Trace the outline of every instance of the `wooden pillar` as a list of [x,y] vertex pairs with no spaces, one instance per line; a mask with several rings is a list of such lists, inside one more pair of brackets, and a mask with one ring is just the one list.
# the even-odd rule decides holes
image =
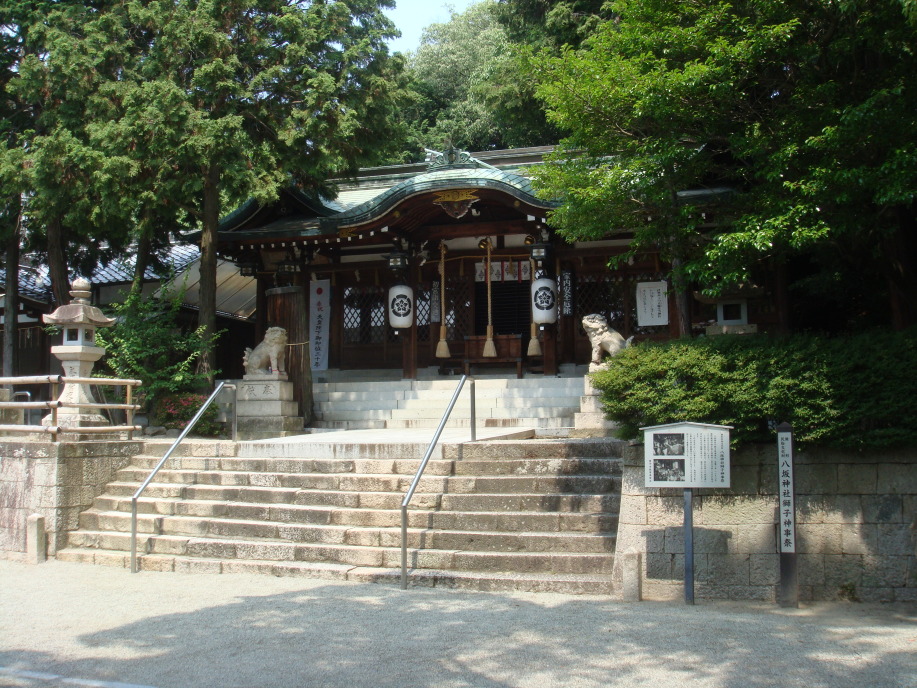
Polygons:
[[556,375],[558,367],[557,358],[557,343],[558,327],[555,325],[550,325],[545,328],[542,344],[543,348],[543,374],[551,376]]
[[256,305],[255,314],[256,320],[255,337],[255,341],[260,343],[268,326],[267,319],[266,291],[269,287],[269,280],[261,274],[256,277]]
[[400,336],[402,343],[403,375],[403,379],[416,379],[417,375],[417,327],[416,322],[409,329],[401,331]]
[[294,383],[294,398],[299,404],[301,414],[307,424],[312,420],[312,378],[309,354],[309,349],[305,342],[308,340],[307,297],[305,288],[301,286],[289,286],[269,289],[265,292],[267,320],[272,325],[285,328],[287,332],[288,342],[286,366],[289,379]]

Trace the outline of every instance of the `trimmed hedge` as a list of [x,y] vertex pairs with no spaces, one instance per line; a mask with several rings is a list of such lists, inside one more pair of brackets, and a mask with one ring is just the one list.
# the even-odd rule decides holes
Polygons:
[[620,425],[619,436],[625,439],[639,438],[639,427],[684,421],[733,425],[733,444],[773,440],[773,425],[784,421],[792,423],[797,442],[849,449],[895,447],[917,442],[917,329],[904,332],[873,332],[857,336],[833,338],[800,335],[784,338],[764,336],[722,336],[640,345],[626,349],[613,358],[608,370],[593,374],[593,384],[600,390],[607,417]]

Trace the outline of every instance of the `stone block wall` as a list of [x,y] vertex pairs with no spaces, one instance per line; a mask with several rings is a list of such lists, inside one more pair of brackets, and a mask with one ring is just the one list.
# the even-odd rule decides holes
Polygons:
[[[797,556],[801,600],[917,601],[917,452],[848,453],[815,449],[796,452]],[[779,576],[779,556],[777,546],[777,443],[741,449],[732,453],[731,490],[694,490],[695,597],[699,598],[775,600]],[[645,488],[643,445],[635,444],[625,449],[621,507],[616,553],[636,552],[640,554],[642,599],[669,600],[683,599],[684,553],[683,520],[684,498],[682,489]],[[616,563],[615,574],[620,590],[623,576],[622,566]]]
[[140,441],[96,441],[65,443],[37,441],[2,441],[0,445],[0,558],[23,559],[26,551],[26,523],[31,514],[43,515],[46,523],[48,555],[54,555],[59,547],[64,547],[67,532],[76,529],[80,512],[88,509],[117,471],[129,463],[131,458],[142,449]]

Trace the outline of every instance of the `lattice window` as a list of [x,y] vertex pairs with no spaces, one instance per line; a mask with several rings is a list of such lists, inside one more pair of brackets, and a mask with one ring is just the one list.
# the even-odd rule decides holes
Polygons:
[[416,330],[418,342],[429,342],[431,329],[430,327],[431,305],[431,289],[426,286],[419,286],[415,289],[416,313]]
[[583,317],[590,314],[597,313],[605,317],[609,325],[620,332],[624,332],[626,323],[625,310],[628,306],[627,290],[628,283],[613,279],[612,275],[593,274],[577,275],[577,288],[575,298],[575,317],[580,334],[585,335],[581,323]]
[[389,337],[385,305],[387,290],[376,286],[355,286],[345,288],[344,301],[344,343],[353,345],[368,344],[381,344]]
[[463,279],[459,280],[447,280],[446,287],[446,307],[444,315],[448,339],[453,340],[463,339],[467,335],[472,335],[473,295],[468,280]]

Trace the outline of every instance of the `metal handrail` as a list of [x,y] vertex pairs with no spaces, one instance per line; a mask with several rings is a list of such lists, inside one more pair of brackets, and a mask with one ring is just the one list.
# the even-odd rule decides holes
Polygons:
[[131,573],[138,573],[136,548],[137,530],[138,500],[143,492],[166,462],[224,388],[233,390],[233,397],[232,440],[237,441],[237,428],[236,399],[237,389],[235,384],[231,384],[221,381],[210,396],[187,425],[143,483],[132,496],[131,503]]
[[470,380],[470,413],[471,441],[476,441],[476,425],[475,380],[463,374],[437,428],[412,482],[401,504],[401,589],[407,589],[407,509],[424,471],[431,457],[437,443],[456,403],[466,380]]

